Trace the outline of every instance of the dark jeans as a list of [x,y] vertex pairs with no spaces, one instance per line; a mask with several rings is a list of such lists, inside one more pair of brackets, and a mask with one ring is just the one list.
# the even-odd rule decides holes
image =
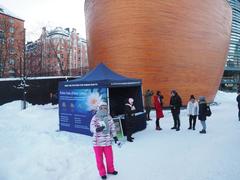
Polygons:
[[172,113],[173,118],[174,122],[174,127],[177,129],[181,128],[180,127],[180,118],[179,117],[180,113]]
[[156,127],[160,127],[159,120],[161,118],[156,118]]
[[189,118],[189,127],[192,128],[192,126],[195,130],[196,121],[197,115],[190,115]]
[[146,117],[148,121],[150,119],[150,115],[151,107],[145,107],[146,111]]

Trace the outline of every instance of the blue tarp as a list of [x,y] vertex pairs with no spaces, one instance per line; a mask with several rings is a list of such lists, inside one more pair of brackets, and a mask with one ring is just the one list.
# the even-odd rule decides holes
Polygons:
[[141,86],[142,82],[141,79],[128,78],[124,76],[118,74],[114,72],[102,63],[101,63],[94,69],[81,78],[80,78],[66,82],[62,82],[60,83],[60,87],[63,86],[66,88],[67,87],[124,87]]

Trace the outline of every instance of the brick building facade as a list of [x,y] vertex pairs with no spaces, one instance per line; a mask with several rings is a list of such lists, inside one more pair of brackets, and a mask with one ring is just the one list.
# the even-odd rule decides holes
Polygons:
[[22,75],[23,61],[24,57],[25,37],[24,20],[23,20],[19,18],[2,6],[0,6],[0,78],[7,77],[18,77]]
[[74,28],[70,31],[69,27],[65,29],[58,27],[53,30],[49,31],[44,27],[42,29],[42,33],[40,37],[37,41],[33,42],[27,43],[26,48],[26,58],[25,62],[26,66],[26,74],[29,76],[74,76],[81,75],[85,74],[88,70],[87,48],[86,41],[82,38],[79,37],[79,35]]

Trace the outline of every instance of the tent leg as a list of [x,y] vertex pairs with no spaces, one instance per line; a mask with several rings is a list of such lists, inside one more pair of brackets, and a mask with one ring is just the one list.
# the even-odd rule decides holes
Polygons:
[[107,98],[108,110],[108,114],[110,114],[110,105],[109,92],[109,88],[107,88]]

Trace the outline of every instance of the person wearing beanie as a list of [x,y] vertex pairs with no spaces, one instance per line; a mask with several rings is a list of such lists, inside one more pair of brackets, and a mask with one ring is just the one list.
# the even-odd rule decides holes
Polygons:
[[125,119],[126,133],[127,137],[127,141],[132,142],[134,138],[132,137],[133,129],[133,123],[135,116],[136,109],[134,105],[133,106],[134,100],[133,98],[128,98],[127,103],[125,103],[124,107]]
[[[113,160],[112,141],[114,140],[117,145],[119,142],[117,137],[116,134],[115,126],[112,118],[108,113],[108,106],[106,102],[102,102],[101,104],[100,102],[99,108],[96,113],[91,120],[90,125],[90,130],[93,134],[93,143],[96,160],[98,170],[100,175],[102,179],[106,179],[107,178],[106,174],[111,174],[116,175],[119,173],[115,170]],[[106,162],[107,170],[106,172],[105,166],[103,160],[103,155],[105,156]]]
[[159,120],[164,117],[162,109],[163,101],[162,102],[163,97],[164,96],[162,96],[160,91],[157,91],[156,95],[154,97],[154,105],[156,112],[156,130],[162,130],[162,128],[160,126]]
[[192,96],[191,94],[190,99],[187,105],[187,114],[189,117],[189,129],[188,127],[189,131],[191,129],[195,130],[196,121],[199,109],[198,103],[195,98],[193,94]]
[[206,134],[206,124],[207,114],[206,116],[207,112],[207,104],[206,100],[204,96],[200,96],[199,99],[199,109],[198,118],[200,121],[202,125],[202,130],[198,132],[200,133],[203,134]]
[[180,129],[180,109],[182,105],[182,101],[180,96],[178,94],[176,90],[172,90],[171,93],[170,103],[171,111],[173,118],[174,122],[174,126],[170,129],[176,129],[176,131],[179,131]]
[[238,93],[236,100],[238,104],[238,119],[240,122],[240,90],[238,90],[237,95]]

